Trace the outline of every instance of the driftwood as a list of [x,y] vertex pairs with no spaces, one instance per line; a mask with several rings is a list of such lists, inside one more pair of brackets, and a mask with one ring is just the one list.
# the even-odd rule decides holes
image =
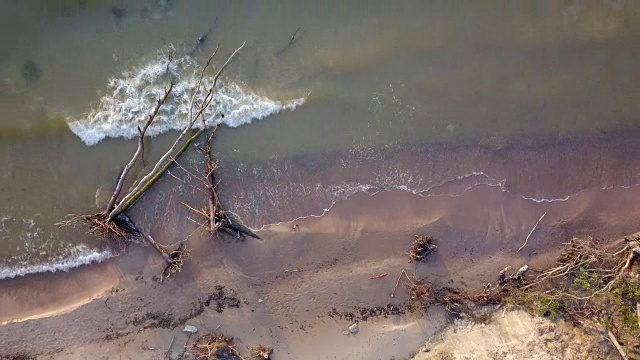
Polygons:
[[545,217],[547,213],[545,212],[539,219],[529,233],[525,240],[524,244],[520,247],[519,246],[518,250],[515,252],[518,253],[527,245],[529,239],[537,227],[541,220]]
[[[158,99],[155,107],[148,117],[143,126],[138,128],[139,136],[137,149],[130,160],[121,172],[114,190],[109,201],[102,212],[90,215],[74,216],[57,224],[61,226],[83,224],[88,226],[90,232],[100,237],[107,239],[111,238],[124,239],[135,237],[141,237],[155,248],[163,257],[168,264],[162,274],[161,281],[181,270],[188,253],[185,245],[182,241],[177,249],[169,250],[157,242],[149,235],[139,230],[128,217],[125,212],[129,208],[167,171],[196,139],[207,130],[204,116],[204,112],[212,102],[215,88],[219,78],[225,69],[240,50],[244,47],[245,43],[235,50],[218,70],[202,102],[197,103],[196,98],[200,91],[205,72],[210,65],[219,48],[219,44],[202,69],[191,99],[188,122],[169,149],[163,154],[150,171],[132,186],[128,193],[121,197],[121,192],[134,164],[144,155],[144,135],[156,117],[161,107],[169,97],[173,88],[173,84],[169,85],[162,97]],[[223,227],[227,230],[252,236],[258,237],[243,226],[234,223],[223,213],[214,187],[212,187],[215,203],[212,218],[215,224],[220,223],[219,227]],[[203,126],[190,137],[185,138],[200,118],[203,122]],[[208,171],[211,175],[211,184],[213,184],[213,167]],[[214,128],[206,149],[210,150],[210,142],[213,137]],[[218,227],[212,226],[211,230],[216,231]]]
[[245,240],[247,236],[259,239],[261,238],[247,227],[231,219],[223,209],[217,191],[217,184],[215,178],[215,171],[217,168],[217,164],[213,159],[211,148],[211,142],[219,126],[216,126],[211,133],[204,149],[200,148],[205,155],[207,166],[207,174],[203,176],[205,185],[208,191],[208,207],[199,210],[183,202],[182,204],[194,212],[200,215],[204,220],[200,225],[206,226],[211,233],[215,233],[218,231],[222,231],[234,237]]
[[289,42],[289,45],[293,44],[293,43],[295,40],[295,38],[297,34],[301,28],[299,27],[298,27],[293,34]]
[[133,156],[120,175],[115,189],[104,211],[105,214],[110,214],[114,207],[119,196],[125,181],[131,169],[135,164],[139,157],[144,155],[144,136],[147,130],[157,115],[161,107],[165,102],[169,96],[173,88],[173,83],[171,83],[161,98],[157,100],[157,104],[155,108],[149,116],[142,128],[138,127],[139,137],[138,146]]
[[128,194],[124,196],[117,206],[108,214],[111,221],[124,211],[130,206],[171,166],[193,140],[198,136],[204,132],[204,130],[199,131],[187,141],[177,153],[175,152],[185,136],[194,126],[196,121],[200,118],[213,99],[214,89],[220,76],[226,67],[238,52],[245,46],[244,42],[240,47],[233,52],[215,75],[213,83],[209,89],[203,101],[198,107],[197,113],[193,116],[193,109],[195,106],[195,96],[199,91],[205,71],[209,66],[219,47],[217,48],[208,60],[203,68],[197,85],[193,95],[190,107],[190,116],[189,121],[172,145],[166,152],[157,162],[151,171],[140,180]]
[[220,211],[219,209],[221,208],[219,198],[217,194],[216,187],[214,180],[214,172],[218,165],[213,160],[211,152],[211,142],[219,126],[216,126],[208,139],[204,150],[207,160],[207,186],[209,190],[208,202],[209,210],[208,216],[209,220],[209,230],[212,232],[216,231],[220,225],[216,220],[216,216]]
[[621,356],[623,360],[628,360],[629,358],[624,350],[613,333],[609,330],[607,332],[610,340],[614,345],[617,350]]

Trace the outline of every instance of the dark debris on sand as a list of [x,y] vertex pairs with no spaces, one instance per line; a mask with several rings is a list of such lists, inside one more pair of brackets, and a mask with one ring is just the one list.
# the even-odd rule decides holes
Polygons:
[[327,315],[332,318],[337,318],[341,320],[346,320],[350,322],[362,321],[366,321],[372,318],[381,318],[379,317],[387,318],[390,316],[400,315],[404,314],[404,310],[395,305],[387,304],[386,306],[374,307],[366,307],[358,308],[354,311],[339,312],[334,307]]
[[5,360],[35,360],[38,358],[34,355],[33,355],[25,353],[16,353],[14,354],[0,354],[0,359]]
[[204,301],[203,305],[207,307],[213,306],[218,313],[222,313],[226,307],[239,308],[241,303],[237,296],[236,292],[233,289],[227,292],[224,286],[217,285],[214,292]]
[[216,312],[221,313],[227,308],[240,308],[241,302],[237,296],[237,293],[233,290],[228,290],[223,286],[217,285],[212,293],[205,298],[193,303],[190,312],[181,317],[177,317],[170,313],[161,311],[146,312],[144,315],[136,314],[126,322],[140,328],[140,331],[151,328],[157,328],[174,329],[184,324],[189,320],[200,315],[209,307],[213,308]]
[[42,72],[39,66],[32,60],[25,60],[22,65],[20,71],[23,78],[27,83],[31,83],[35,82],[41,78]]
[[415,240],[409,252],[409,257],[412,262],[425,262],[428,255],[434,253],[437,247],[433,242],[433,237],[429,236],[423,236],[415,235]]

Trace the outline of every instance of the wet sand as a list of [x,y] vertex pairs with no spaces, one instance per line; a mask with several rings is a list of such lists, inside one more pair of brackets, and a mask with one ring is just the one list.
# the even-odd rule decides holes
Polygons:
[[42,273],[35,276],[21,277],[3,280],[1,286],[3,295],[0,299],[0,326],[12,322],[18,322],[54,316],[70,312],[81,306],[105,295],[117,284],[120,277],[119,270],[111,261],[81,267],[69,272],[57,273]]
[[[160,357],[175,335],[171,356],[178,356],[187,337],[181,332],[183,324],[195,324],[203,333],[217,328],[240,339],[243,346],[262,344],[275,347],[277,359],[359,358],[372,359],[405,358],[417,350],[430,336],[443,328],[446,322],[442,309],[430,309],[427,315],[408,313],[364,320],[357,335],[343,335],[352,321],[334,314],[357,313],[360,308],[404,305],[407,291],[402,286],[394,299],[389,295],[402,268],[439,286],[453,285],[476,290],[486,281],[495,281],[498,271],[508,265],[516,268],[528,263],[535,271],[553,263],[560,244],[570,236],[583,234],[612,239],[636,231],[640,197],[637,146],[630,137],[609,141],[573,142],[533,148],[523,146],[500,150],[478,147],[464,147],[439,153],[433,149],[423,149],[414,156],[388,154],[427,173],[454,176],[454,180],[424,192],[380,191],[375,194],[359,193],[333,205],[322,217],[303,217],[292,222],[265,226],[259,233],[263,240],[239,240],[212,237],[198,229],[189,240],[192,257],[181,274],[161,285],[154,279],[164,267],[160,258],[149,246],[132,245],[125,254],[98,265],[86,266],[67,273],[42,274],[0,282],[1,321],[22,320],[1,326],[0,354],[42,353],[44,358],[77,359],[92,358],[154,359]],[[313,176],[321,183],[330,184],[329,179],[356,178],[371,165],[390,166],[389,158],[372,157],[369,163],[359,155],[360,168],[332,164],[329,157],[319,157],[317,161],[282,160],[306,164],[306,168],[289,167],[288,173],[269,177],[258,171],[264,182],[240,178],[248,173],[221,171],[225,193],[241,194],[225,198],[239,206],[250,202],[246,186],[253,183],[256,190],[272,189],[273,213],[266,211],[264,217],[247,219],[259,225],[300,214],[301,210],[328,207],[312,192],[298,203],[299,193],[281,191],[277,181],[284,178],[308,184]],[[197,207],[203,196],[171,177],[160,182],[154,196],[144,197],[131,214],[137,224],[165,244],[175,244],[196,229],[187,210],[178,202],[185,199]],[[425,265],[409,264],[406,254],[415,234],[433,235],[439,250]],[[474,168],[493,176],[499,184],[473,182],[455,177]],[[241,300],[238,309],[221,300],[225,308],[218,312],[212,296],[220,291],[216,286],[224,286],[224,295]],[[560,198],[568,189],[574,195],[559,201],[534,201],[526,197],[538,196],[541,188]],[[547,213],[521,252],[515,253],[542,213]],[[389,275],[375,280],[370,278],[385,273]],[[72,311],[67,310],[92,298]],[[144,346],[163,350],[143,350]]]

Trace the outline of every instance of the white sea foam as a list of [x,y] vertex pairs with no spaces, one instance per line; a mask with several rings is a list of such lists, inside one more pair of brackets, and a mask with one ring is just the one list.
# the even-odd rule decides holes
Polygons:
[[[200,67],[189,57],[170,60],[168,54],[170,47],[159,51],[153,59],[125,72],[109,81],[107,93],[101,98],[97,106],[90,111],[81,119],[68,119],[69,128],[87,145],[94,145],[107,137],[133,138],[138,136],[138,126],[142,125],[156,104],[156,100],[162,96],[170,80],[174,83],[171,95],[146,133],[149,137],[171,130],[183,129],[187,122],[192,94],[200,76]],[[208,125],[222,123],[231,127],[236,127],[259,120],[284,110],[292,110],[304,103],[305,99],[301,98],[284,101],[277,101],[254,93],[238,84],[219,79],[211,104],[203,114]],[[196,100],[202,101],[213,82],[214,68],[209,76],[204,77]],[[201,128],[202,122],[198,121],[195,126]]]
[[98,263],[110,258],[114,255],[108,249],[101,251],[89,248],[83,245],[81,245],[71,251],[68,257],[42,264],[26,265],[14,267],[0,267],[0,279],[14,278],[18,276],[23,276],[31,274],[46,272],[66,271],[83,265],[87,265],[93,263]]

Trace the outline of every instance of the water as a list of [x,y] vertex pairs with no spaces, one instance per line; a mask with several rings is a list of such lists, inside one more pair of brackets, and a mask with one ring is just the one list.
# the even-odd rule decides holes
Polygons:
[[[78,229],[59,229],[53,225],[67,214],[94,212],[135,147],[136,126],[171,79],[176,83],[174,95],[149,134],[155,136],[147,147],[153,158],[176,136],[169,130],[181,128],[186,105],[200,66],[219,42],[216,67],[246,40],[246,46],[225,72],[208,122],[222,121],[238,128],[224,129],[214,145],[227,179],[224,190],[229,208],[254,227],[321,212],[354,193],[398,189],[425,195],[453,195],[474,186],[496,186],[537,201],[563,199],[586,189],[638,184],[636,168],[618,170],[637,149],[632,141],[625,148],[604,142],[593,155],[568,157],[575,160],[565,177],[581,175],[581,181],[566,181],[555,175],[553,156],[589,152],[582,139],[634,131],[638,128],[640,7],[635,1],[546,2],[524,5],[487,1],[459,4],[437,1],[353,1],[256,3],[251,1],[5,1],[0,2],[0,220],[0,278],[47,270],[61,270],[118,253]],[[500,151],[521,142],[531,146],[558,144],[557,150],[537,162],[536,155],[500,155]],[[517,174],[516,166],[495,166],[515,158],[528,162],[532,175]],[[189,56],[201,34],[210,30],[207,41]],[[37,70],[24,64],[32,60]]]

